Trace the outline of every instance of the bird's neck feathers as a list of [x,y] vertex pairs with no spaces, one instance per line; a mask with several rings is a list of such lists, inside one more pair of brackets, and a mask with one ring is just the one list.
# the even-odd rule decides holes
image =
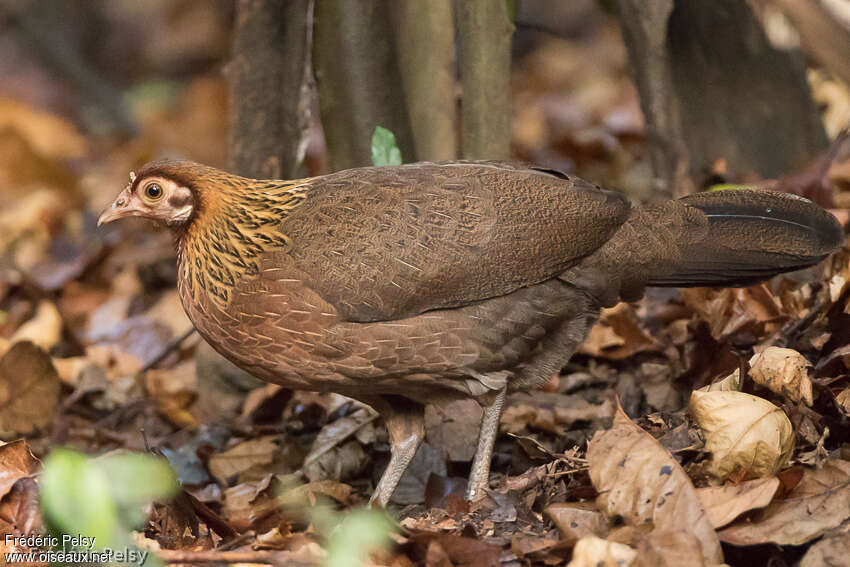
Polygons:
[[187,223],[175,231],[178,262],[179,282],[195,301],[202,293],[222,309],[230,303],[233,286],[241,279],[259,274],[261,256],[273,249],[288,246],[289,238],[279,230],[282,220],[303,201],[307,188],[302,181],[274,181],[252,180],[226,174],[211,178],[194,179],[190,186],[194,196],[195,210]]

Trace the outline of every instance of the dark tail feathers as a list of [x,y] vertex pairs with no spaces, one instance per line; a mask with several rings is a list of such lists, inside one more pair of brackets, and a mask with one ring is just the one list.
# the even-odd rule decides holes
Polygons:
[[726,190],[696,194],[683,198],[680,202],[703,211],[709,225],[704,237],[680,243],[681,258],[673,272],[649,280],[649,286],[725,286],[748,285],[771,277],[780,273],[801,269],[816,264],[841,245],[843,241],[842,227],[833,216],[809,200],[791,194],[751,190]]

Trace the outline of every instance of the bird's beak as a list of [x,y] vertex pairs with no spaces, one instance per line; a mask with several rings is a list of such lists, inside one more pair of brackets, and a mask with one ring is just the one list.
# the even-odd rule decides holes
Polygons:
[[115,200],[100,216],[98,220],[98,226],[111,222],[115,220],[131,216],[137,216],[143,212],[131,197],[129,189],[124,189]]

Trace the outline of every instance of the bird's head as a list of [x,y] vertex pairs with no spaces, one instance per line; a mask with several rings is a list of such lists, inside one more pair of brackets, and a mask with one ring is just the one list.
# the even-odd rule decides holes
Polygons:
[[227,178],[240,179],[217,169],[188,161],[159,160],[147,164],[136,173],[131,172],[128,184],[99,218],[98,226],[118,219],[135,216],[150,219],[174,228],[186,225],[210,197],[210,191],[202,191],[207,186],[228,187]]

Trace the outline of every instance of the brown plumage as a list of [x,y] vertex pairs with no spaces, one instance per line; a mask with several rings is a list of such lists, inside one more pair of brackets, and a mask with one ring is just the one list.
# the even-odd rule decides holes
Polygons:
[[633,209],[623,197],[560,173],[489,162],[427,163],[349,170],[321,177],[291,181],[250,180],[191,162],[163,161],[146,164],[101,218],[101,223],[132,214],[165,222],[176,233],[180,294],[186,312],[204,338],[227,358],[259,377],[291,388],[338,392],[370,404],[383,415],[391,435],[392,459],[373,497],[385,505],[422,438],[424,404],[473,397],[486,408],[468,494],[473,499],[486,487],[490,456],[506,391],[540,385],[567,362],[596,319],[601,306],[638,298],[646,285],[727,285],[747,283],[817,263],[842,242],[841,228],[832,216],[803,198],[770,192],[724,191]]

